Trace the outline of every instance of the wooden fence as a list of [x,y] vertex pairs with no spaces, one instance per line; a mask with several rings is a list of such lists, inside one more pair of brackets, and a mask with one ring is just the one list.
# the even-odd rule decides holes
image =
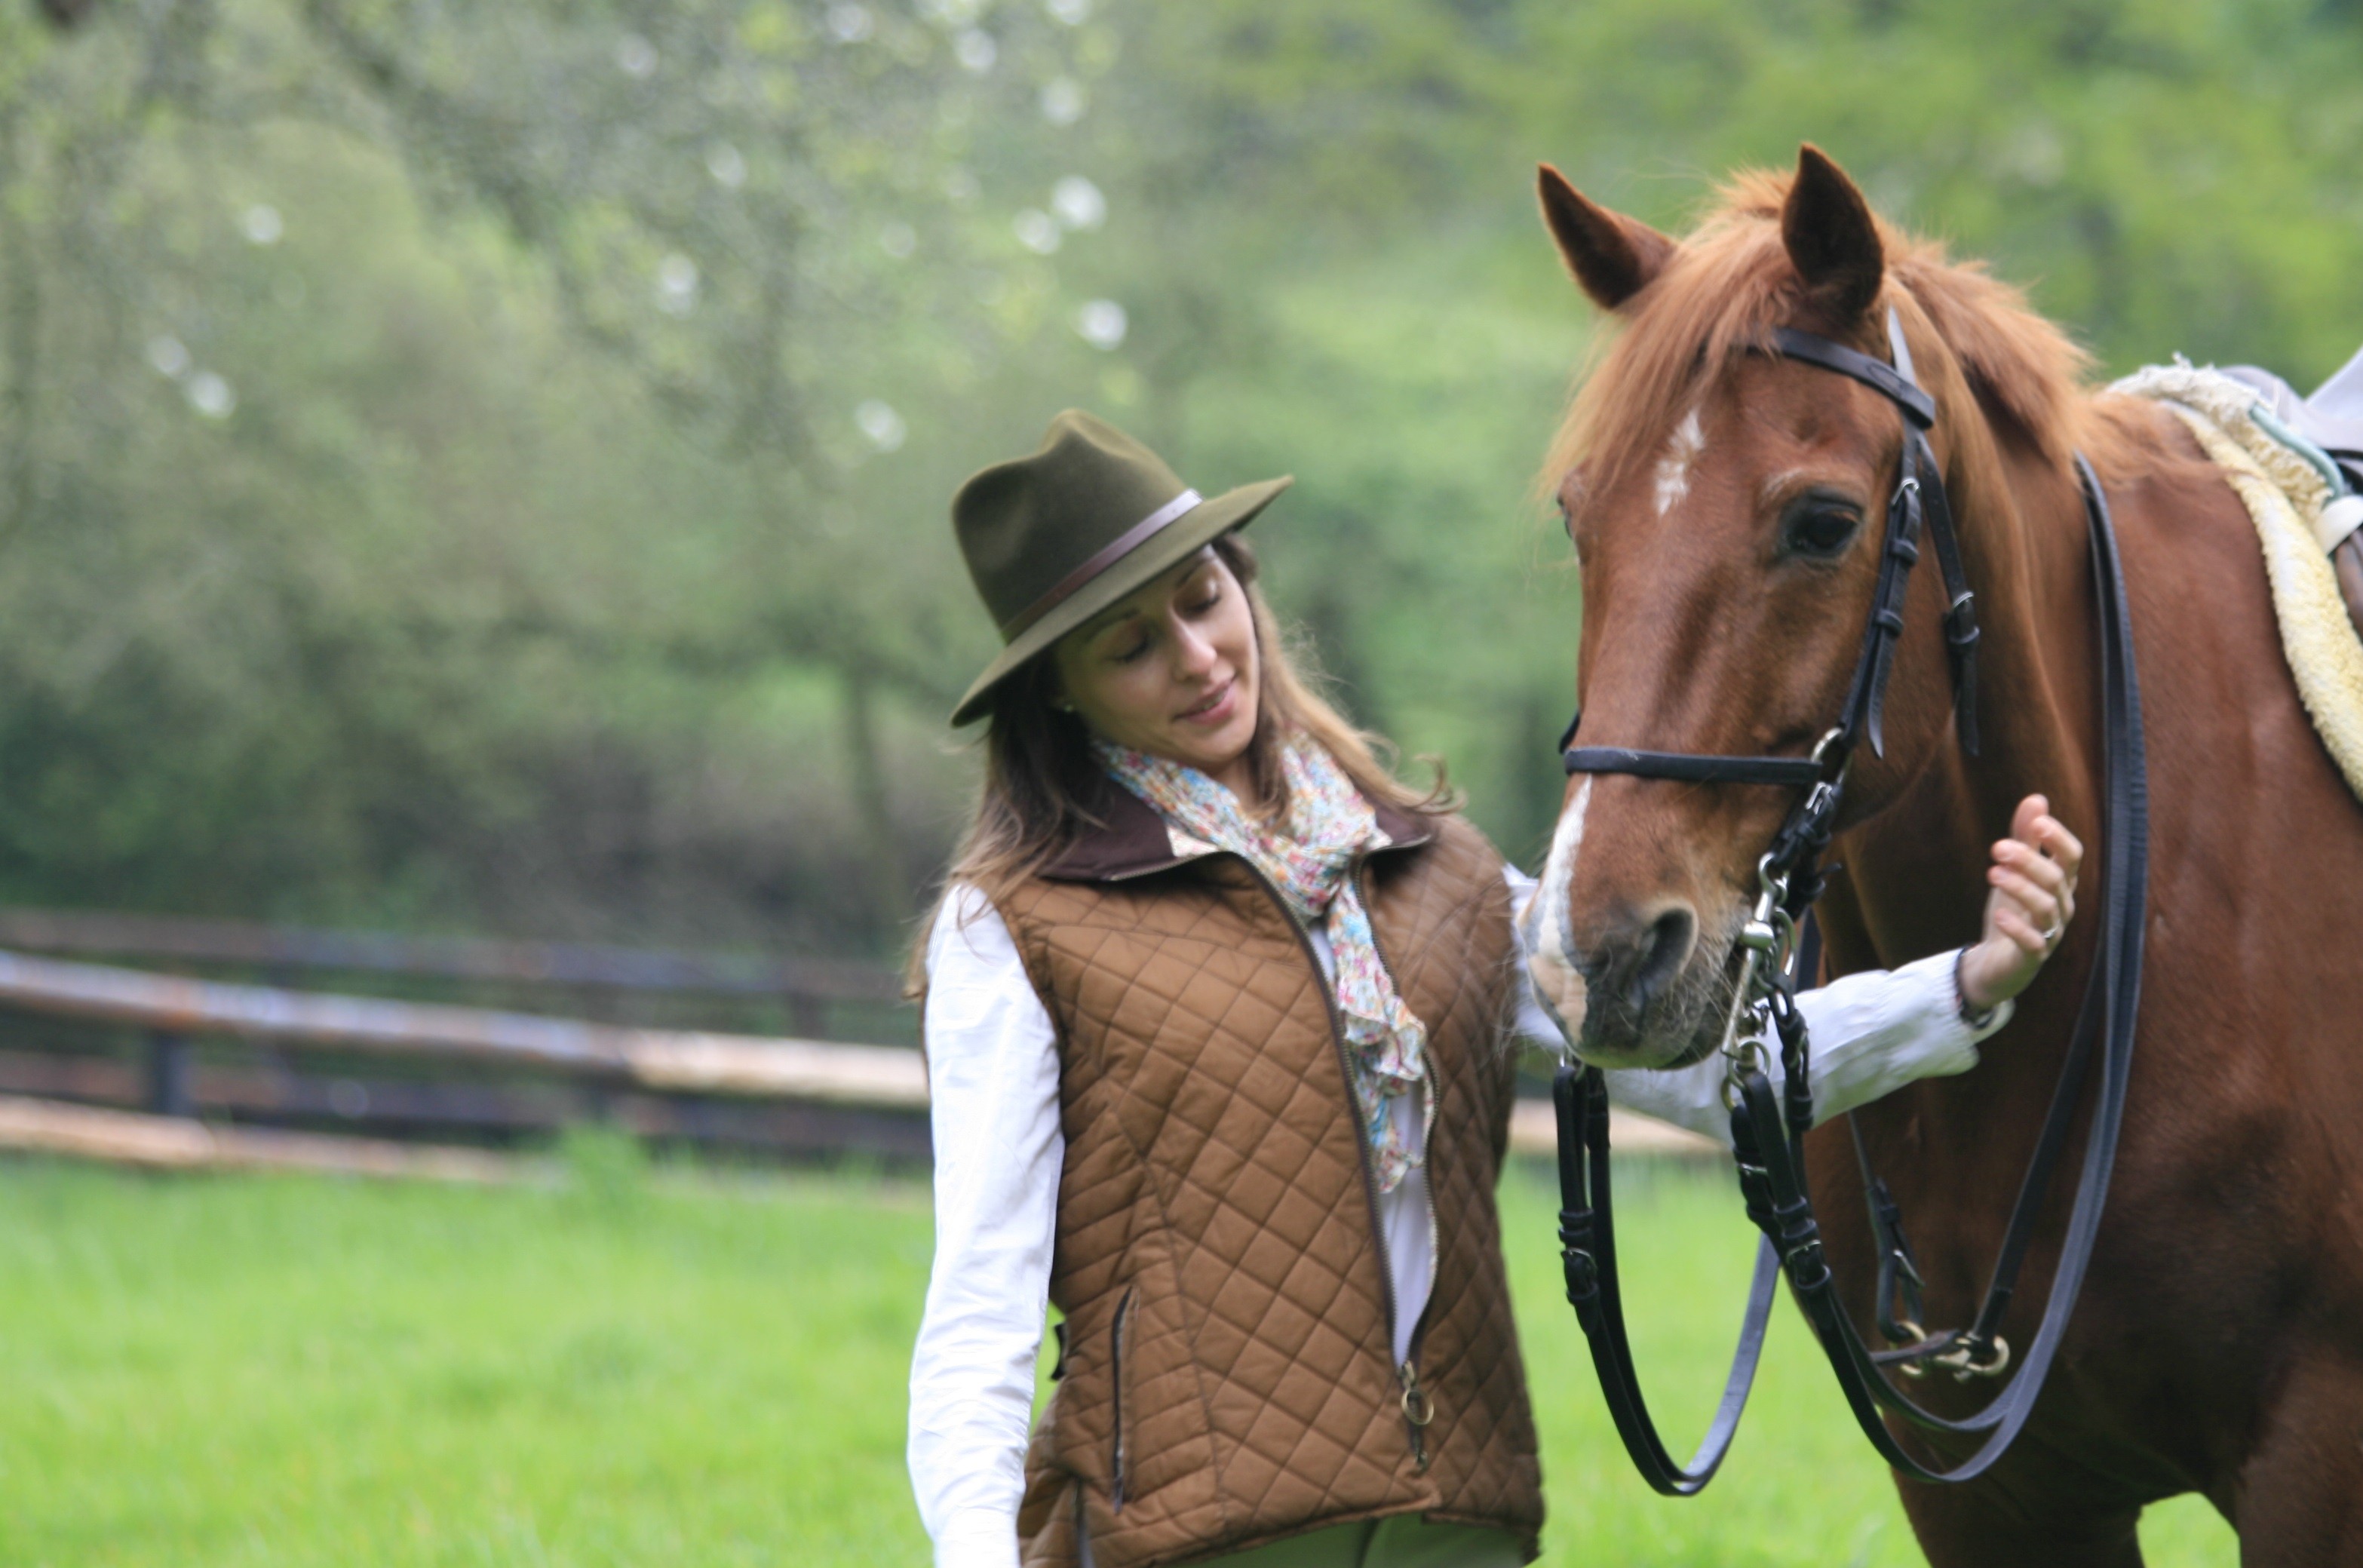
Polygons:
[[826,1036],[825,1012],[832,1004],[895,1005],[901,1000],[899,976],[888,966],[855,961],[664,951],[597,944],[495,940],[328,931],[252,923],[112,913],[0,909],[0,948],[27,952],[234,966],[261,972],[281,984],[307,973],[370,974],[578,992],[653,993],[780,1000],[788,1009],[796,1036]]
[[[158,1164],[301,1165],[483,1181],[516,1169],[502,1149],[577,1122],[601,1120],[647,1138],[788,1156],[858,1152],[919,1162],[928,1154],[925,1061],[910,1048],[600,1022],[513,1010],[308,991],[83,962],[0,947],[0,1007],[51,1022],[0,1052],[0,1143]],[[127,954],[196,962],[523,983],[881,1002],[893,994],[891,974],[855,964],[774,963],[612,948],[389,938],[119,916],[0,911],[0,934],[19,949]],[[1620,1116],[1616,1138],[1635,1151],[1693,1152],[1705,1141],[1659,1124]],[[1550,1107],[1531,1100],[1517,1106],[1513,1144],[1527,1151],[1551,1148]],[[92,1050],[91,1027],[111,1033],[116,1050]],[[118,1046],[128,1029],[139,1044],[128,1056]]]

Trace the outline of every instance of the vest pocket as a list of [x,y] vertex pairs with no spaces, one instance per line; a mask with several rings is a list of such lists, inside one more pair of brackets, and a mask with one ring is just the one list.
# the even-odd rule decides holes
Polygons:
[[1137,1287],[1127,1287],[1120,1298],[1111,1327],[1110,1365],[1112,1410],[1111,1505],[1113,1511],[1120,1511],[1126,1500],[1126,1440],[1124,1355]]

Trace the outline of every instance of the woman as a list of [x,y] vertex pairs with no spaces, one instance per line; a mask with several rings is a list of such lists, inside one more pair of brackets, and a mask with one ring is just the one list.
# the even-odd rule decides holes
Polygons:
[[[1066,413],[1034,454],[976,474],[954,499],[955,532],[1006,646],[955,711],[955,725],[989,716],[982,797],[922,948],[937,1166],[937,1251],[912,1374],[909,1464],[940,1568],[1086,1563],[1100,1568],[1212,1561],[1266,1568],[1512,1568],[1535,1555],[1543,1505],[1493,1203],[1514,1090],[1510,1029],[1564,1049],[1525,994],[1512,929],[1530,885],[1441,799],[1407,791],[1292,670],[1237,534],[1290,481],[1268,481],[1204,501],[1144,447],[1087,414]],[[1920,1075],[1965,1070],[2058,937],[2081,850],[2034,799],[1995,853],[1994,896],[1978,945],[1801,997],[1817,1041],[1817,1106],[1828,1116]],[[1719,1126],[1713,1062],[1686,1074],[1618,1073],[1630,1102],[1712,1131]],[[1062,1310],[1059,1385],[1027,1446],[1027,1425],[1046,1296]]]

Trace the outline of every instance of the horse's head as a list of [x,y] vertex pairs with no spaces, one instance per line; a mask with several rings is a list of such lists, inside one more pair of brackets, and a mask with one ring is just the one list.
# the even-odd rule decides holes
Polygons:
[[[1743,181],[1725,208],[1682,242],[1589,202],[1548,166],[1540,172],[1543,214],[1569,267],[1590,298],[1621,318],[1621,336],[1579,396],[1552,469],[1581,573],[1581,744],[1710,754],[1805,756],[1839,718],[1862,646],[1903,438],[1896,406],[1850,378],[1769,351],[1777,328],[1798,328],[1884,360],[1886,309],[1898,306],[1919,354],[1929,320],[1889,275],[1888,246],[1860,192],[1835,164],[1808,146],[1793,178]],[[1729,990],[1733,946],[1757,890],[1755,867],[1797,794],[1759,784],[1581,774],[1571,780],[1535,911],[1533,978],[1592,1060],[1609,1065],[1680,1066],[1714,1049]],[[1851,813],[1916,772],[1942,741],[1950,710],[1933,572],[1915,573],[1887,706],[1883,757],[1858,760]],[[1947,405],[1960,372],[1930,341],[1920,370]]]

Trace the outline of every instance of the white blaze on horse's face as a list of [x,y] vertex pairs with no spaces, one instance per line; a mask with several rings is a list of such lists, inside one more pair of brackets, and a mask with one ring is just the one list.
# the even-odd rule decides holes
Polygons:
[[1525,940],[1529,973],[1537,998],[1554,1016],[1571,1042],[1581,1033],[1586,1015],[1588,995],[1585,980],[1577,966],[1574,946],[1567,924],[1571,883],[1583,835],[1585,817],[1594,780],[1586,774],[1557,824],[1548,860],[1526,917]]
[[1657,514],[1662,517],[1687,495],[1692,467],[1703,452],[1705,445],[1697,409],[1690,410],[1670,437],[1666,452],[1657,467],[1655,476],[1655,503]]

